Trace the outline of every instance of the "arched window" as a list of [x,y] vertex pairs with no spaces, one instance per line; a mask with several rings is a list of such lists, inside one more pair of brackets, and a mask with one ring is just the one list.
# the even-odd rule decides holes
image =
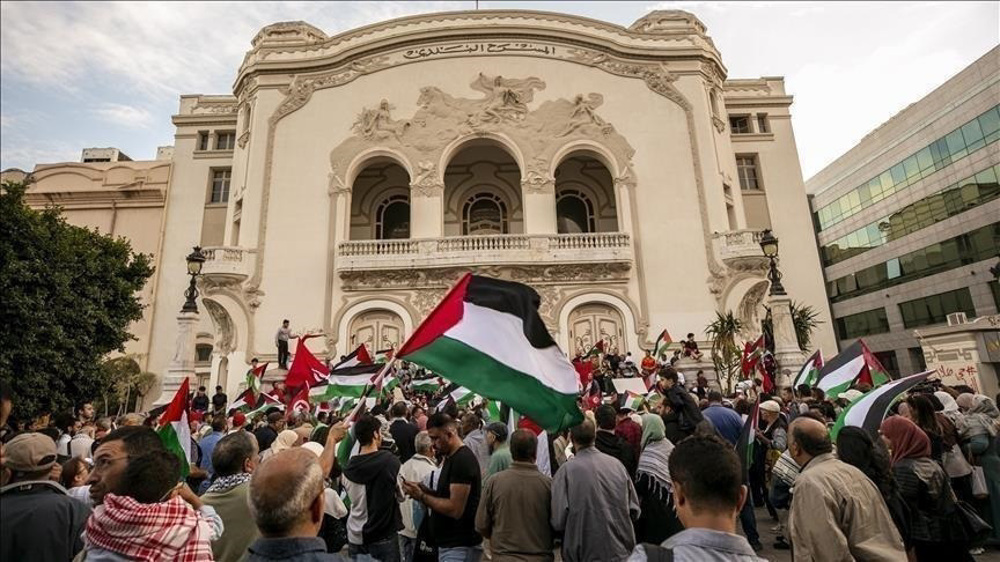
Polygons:
[[558,195],[556,208],[558,233],[588,233],[596,231],[593,204],[587,196],[577,190],[563,190]]
[[376,210],[376,226],[375,239],[408,239],[410,235],[410,207],[408,199],[405,195],[394,195],[385,200]]
[[471,197],[465,204],[463,208],[463,235],[472,235],[504,234],[508,233],[508,219],[506,205],[499,196],[488,193],[480,193]]

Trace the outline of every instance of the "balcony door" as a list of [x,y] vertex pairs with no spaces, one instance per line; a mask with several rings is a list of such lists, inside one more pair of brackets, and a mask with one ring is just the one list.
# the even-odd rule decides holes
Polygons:
[[388,348],[397,349],[404,339],[404,327],[402,319],[395,313],[387,310],[371,310],[358,315],[352,322],[350,328],[350,351],[364,343],[370,352]]
[[624,337],[624,321],[619,311],[609,305],[597,303],[590,303],[578,307],[571,312],[569,319],[570,340],[575,353],[582,354],[587,352],[599,341],[604,341],[604,348],[606,352],[614,352],[623,353],[628,350]]

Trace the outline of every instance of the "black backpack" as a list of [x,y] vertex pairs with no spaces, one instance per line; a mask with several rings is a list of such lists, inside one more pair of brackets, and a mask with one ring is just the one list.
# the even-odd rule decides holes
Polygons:
[[672,549],[649,543],[643,543],[641,544],[646,554],[646,558],[648,562],[673,562],[674,558]]

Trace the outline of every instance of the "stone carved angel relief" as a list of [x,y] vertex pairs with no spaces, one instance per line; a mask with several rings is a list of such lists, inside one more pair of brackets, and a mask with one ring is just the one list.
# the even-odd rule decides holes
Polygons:
[[483,101],[481,110],[470,117],[470,125],[511,120],[522,120],[528,112],[527,104],[533,100],[534,89],[545,89],[545,82],[535,77],[531,77],[523,79],[506,79],[499,75],[490,77],[480,73],[478,77],[470,86],[474,90],[487,94]]
[[573,110],[565,129],[559,135],[560,137],[569,135],[582,127],[592,125],[596,126],[605,134],[610,134],[615,129],[596,113],[596,108],[603,104],[603,95],[596,93],[591,93],[586,96],[579,94],[575,97]]
[[392,136],[399,138],[409,125],[409,121],[396,121],[391,118],[392,106],[383,98],[377,108],[370,109],[364,108],[353,125],[352,130],[364,138],[369,140],[386,138]]

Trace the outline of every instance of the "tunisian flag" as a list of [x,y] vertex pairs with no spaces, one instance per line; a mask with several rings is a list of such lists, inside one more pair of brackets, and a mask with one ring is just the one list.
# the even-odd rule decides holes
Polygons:
[[314,356],[305,344],[306,340],[320,335],[321,334],[302,335],[298,341],[293,361],[286,375],[285,384],[290,389],[304,386],[308,388],[327,380],[329,376],[329,368]]

